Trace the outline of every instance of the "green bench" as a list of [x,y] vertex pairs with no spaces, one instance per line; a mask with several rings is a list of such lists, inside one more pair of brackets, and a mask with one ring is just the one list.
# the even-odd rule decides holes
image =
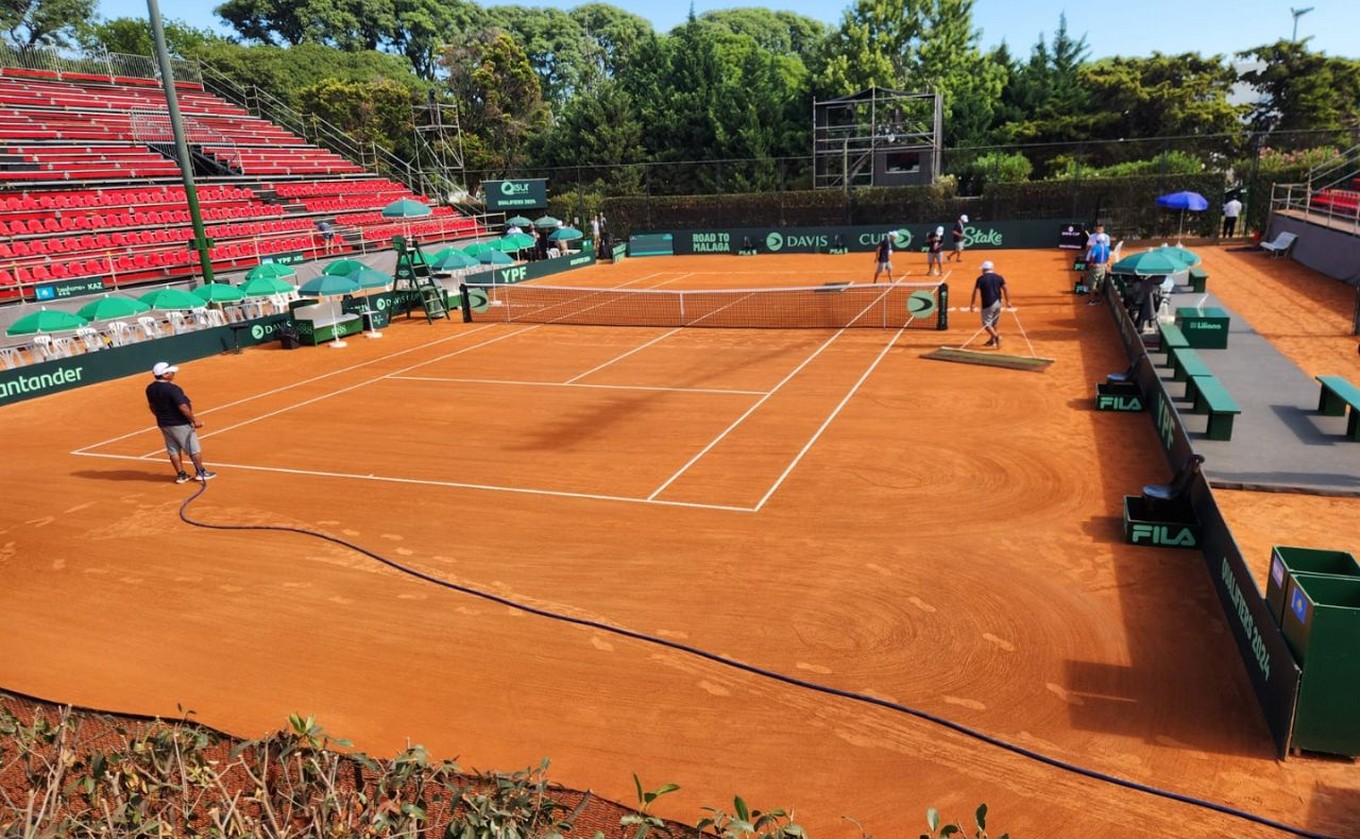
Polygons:
[[1192,291],[1196,293],[1204,293],[1206,290],[1208,275],[1206,271],[1199,267],[1192,267],[1189,271],[1189,283]]
[[1231,439],[1234,417],[1241,413],[1241,409],[1219,380],[1211,375],[1193,377],[1187,388],[1187,397],[1193,390],[1193,412],[1198,413],[1208,413],[1208,421],[1206,432],[1209,439],[1226,441]]
[[1212,372],[1205,363],[1196,350],[1188,347],[1175,347],[1169,353],[1174,381],[1186,381],[1192,377],[1213,376]]
[[1174,366],[1173,357],[1176,350],[1190,347],[1188,341],[1181,329],[1173,323],[1159,323],[1159,332],[1160,336],[1159,345],[1161,351],[1165,353],[1168,366]]
[[1344,416],[1349,406],[1349,417],[1345,436],[1351,440],[1360,441],[1360,389],[1340,376],[1315,376],[1321,385],[1321,391],[1318,410],[1322,414],[1328,416]]

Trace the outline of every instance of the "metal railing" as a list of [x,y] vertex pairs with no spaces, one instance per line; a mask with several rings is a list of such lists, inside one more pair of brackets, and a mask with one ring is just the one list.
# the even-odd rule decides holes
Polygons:
[[[117,78],[137,78],[160,79],[160,72],[155,60],[148,56],[103,52],[76,54],[45,48],[32,48],[20,49],[8,44],[0,43],[0,67],[46,71],[54,73],[59,78],[66,74],[107,77],[111,81]],[[201,74],[197,62],[173,60],[172,71],[177,81],[202,82]]]
[[1315,201],[1316,193],[1310,183],[1273,184],[1270,209],[1274,212],[1288,212],[1308,222],[1360,235],[1360,206],[1347,208],[1338,208],[1333,204],[1320,205]]
[[1315,167],[1308,175],[1308,183],[1317,191],[1334,188],[1343,183],[1349,183],[1360,174],[1360,145],[1356,145],[1340,153],[1337,158]]
[[[185,139],[188,144],[213,147],[212,158],[241,172],[241,157],[235,141],[229,137],[191,117],[182,117]],[[173,128],[168,111],[159,111],[143,109],[133,109],[130,120],[134,136],[138,143],[163,145],[175,143]]]

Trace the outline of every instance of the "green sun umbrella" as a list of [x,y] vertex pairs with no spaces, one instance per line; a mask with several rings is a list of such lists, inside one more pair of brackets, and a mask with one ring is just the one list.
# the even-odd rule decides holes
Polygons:
[[464,247],[463,252],[467,255],[474,258],[478,258],[482,253],[493,249],[492,245],[486,242],[475,242]]
[[486,250],[478,256],[478,261],[483,264],[498,265],[514,265],[514,260],[504,253],[497,250]]
[[321,274],[301,286],[299,290],[299,294],[310,297],[326,297],[346,295],[361,290],[361,285],[351,277],[325,274]]
[[370,290],[388,287],[393,281],[393,277],[377,270],[366,267],[351,274],[345,275],[348,279],[354,280],[363,290]]
[[450,247],[447,253],[431,263],[433,269],[441,271],[451,271],[478,265],[478,261],[459,250]]
[[202,285],[192,290],[192,294],[204,301],[210,303],[228,303],[242,300],[245,296],[241,289],[224,282],[215,282]]
[[583,238],[583,234],[580,230],[570,227],[562,227],[549,234],[548,239],[552,241],[568,240],[566,241],[578,240]]
[[490,248],[507,254],[516,252],[527,246],[522,244],[512,236],[507,236],[490,243]]
[[533,221],[534,225],[541,228],[552,227],[557,227],[561,225],[560,220],[546,215]]
[[369,269],[368,265],[358,260],[350,259],[340,259],[326,266],[322,273],[329,275],[340,276],[349,276],[359,271]]
[[417,218],[431,215],[432,209],[427,205],[412,199],[400,199],[385,206],[381,211],[381,215],[386,218]]
[[75,330],[88,324],[88,319],[73,313],[59,310],[48,310],[44,308],[23,316],[14,321],[6,331],[6,335],[27,335]]
[[162,310],[178,310],[201,309],[206,307],[204,300],[190,292],[177,288],[167,287],[152,291],[139,297],[140,301],[153,309]]
[[78,315],[92,321],[117,319],[139,315],[150,310],[149,306],[134,298],[121,295],[105,295],[84,305],[77,311]]
[[503,237],[502,241],[513,242],[517,245],[516,249],[528,248],[534,246],[535,242],[535,238],[525,233],[514,233]]
[[1190,266],[1170,253],[1163,253],[1166,249],[1158,248],[1129,256],[1114,264],[1111,269],[1114,273],[1133,274],[1140,276],[1161,276],[1173,274],[1188,270]]
[[270,277],[276,279],[282,279],[294,276],[296,275],[296,270],[289,266],[277,263],[265,263],[252,268],[247,272],[246,277],[249,280],[253,280],[259,277]]
[[531,220],[523,216],[512,216],[506,220],[506,226],[512,226],[525,227],[531,224]]
[[238,288],[245,297],[263,297],[294,292],[296,287],[282,279],[269,276],[259,276],[248,280]]
[[1197,254],[1190,250],[1179,246],[1165,246],[1157,250],[1183,262],[1189,267],[1193,267],[1199,265],[1202,261],[1201,257]]

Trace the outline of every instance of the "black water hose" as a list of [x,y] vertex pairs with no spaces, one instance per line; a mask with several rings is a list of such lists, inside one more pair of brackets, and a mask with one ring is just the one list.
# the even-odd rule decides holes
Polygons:
[[412,568],[344,539],[309,529],[282,525],[218,524],[194,520],[187,515],[188,507],[206,491],[206,482],[201,482],[197,491],[181,504],[178,517],[191,526],[220,530],[246,530],[288,532],[317,538],[348,548],[398,572],[435,585],[551,620],[582,626],[649,644],[682,652],[745,673],[807,690],[885,709],[924,720],[959,734],[1045,765],[1086,778],[1201,808],[1308,839],[1344,839],[1283,823],[1240,809],[1141,783],[1080,766],[1008,742],[932,713],[868,695],[816,683],[728,658],[694,646],[589,619],[565,615],[442,579]]

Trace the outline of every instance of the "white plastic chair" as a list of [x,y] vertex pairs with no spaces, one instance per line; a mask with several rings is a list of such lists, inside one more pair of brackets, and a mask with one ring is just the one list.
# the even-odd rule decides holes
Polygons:
[[120,347],[135,343],[139,340],[137,332],[132,326],[125,322],[121,321],[113,321],[108,324],[109,333],[111,340],[114,346]]
[[228,321],[227,317],[223,310],[214,308],[196,311],[196,316],[201,318],[200,324],[200,328],[226,326]]
[[169,311],[167,315],[170,325],[172,334],[178,335],[193,331],[194,327],[183,312],[176,311]]
[[160,338],[165,334],[159,319],[149,316],[138,317],[137,323],[141,330],[143,337],[150,339]]
[[86,352],[93,352],[104,348],[103,341],[98,331],[92,327],[82,327],[76,330],[76,337],[82,342]]
[[16,369],[26,364],[26,360],[22,354],[19,347],[5,347],[0,349],[0,363],[2,363],[5,369]]
[[61,358],[70,358],[76,354],[76,343],[74,338],[63,336],[59,336],[51,338],[51,346],[54,357]]
[[38,361],[46,361],[54,359],[56,356],[52,347],[52,340],[50,336],[44,335],[35,335],[32,340],[32,353]]

